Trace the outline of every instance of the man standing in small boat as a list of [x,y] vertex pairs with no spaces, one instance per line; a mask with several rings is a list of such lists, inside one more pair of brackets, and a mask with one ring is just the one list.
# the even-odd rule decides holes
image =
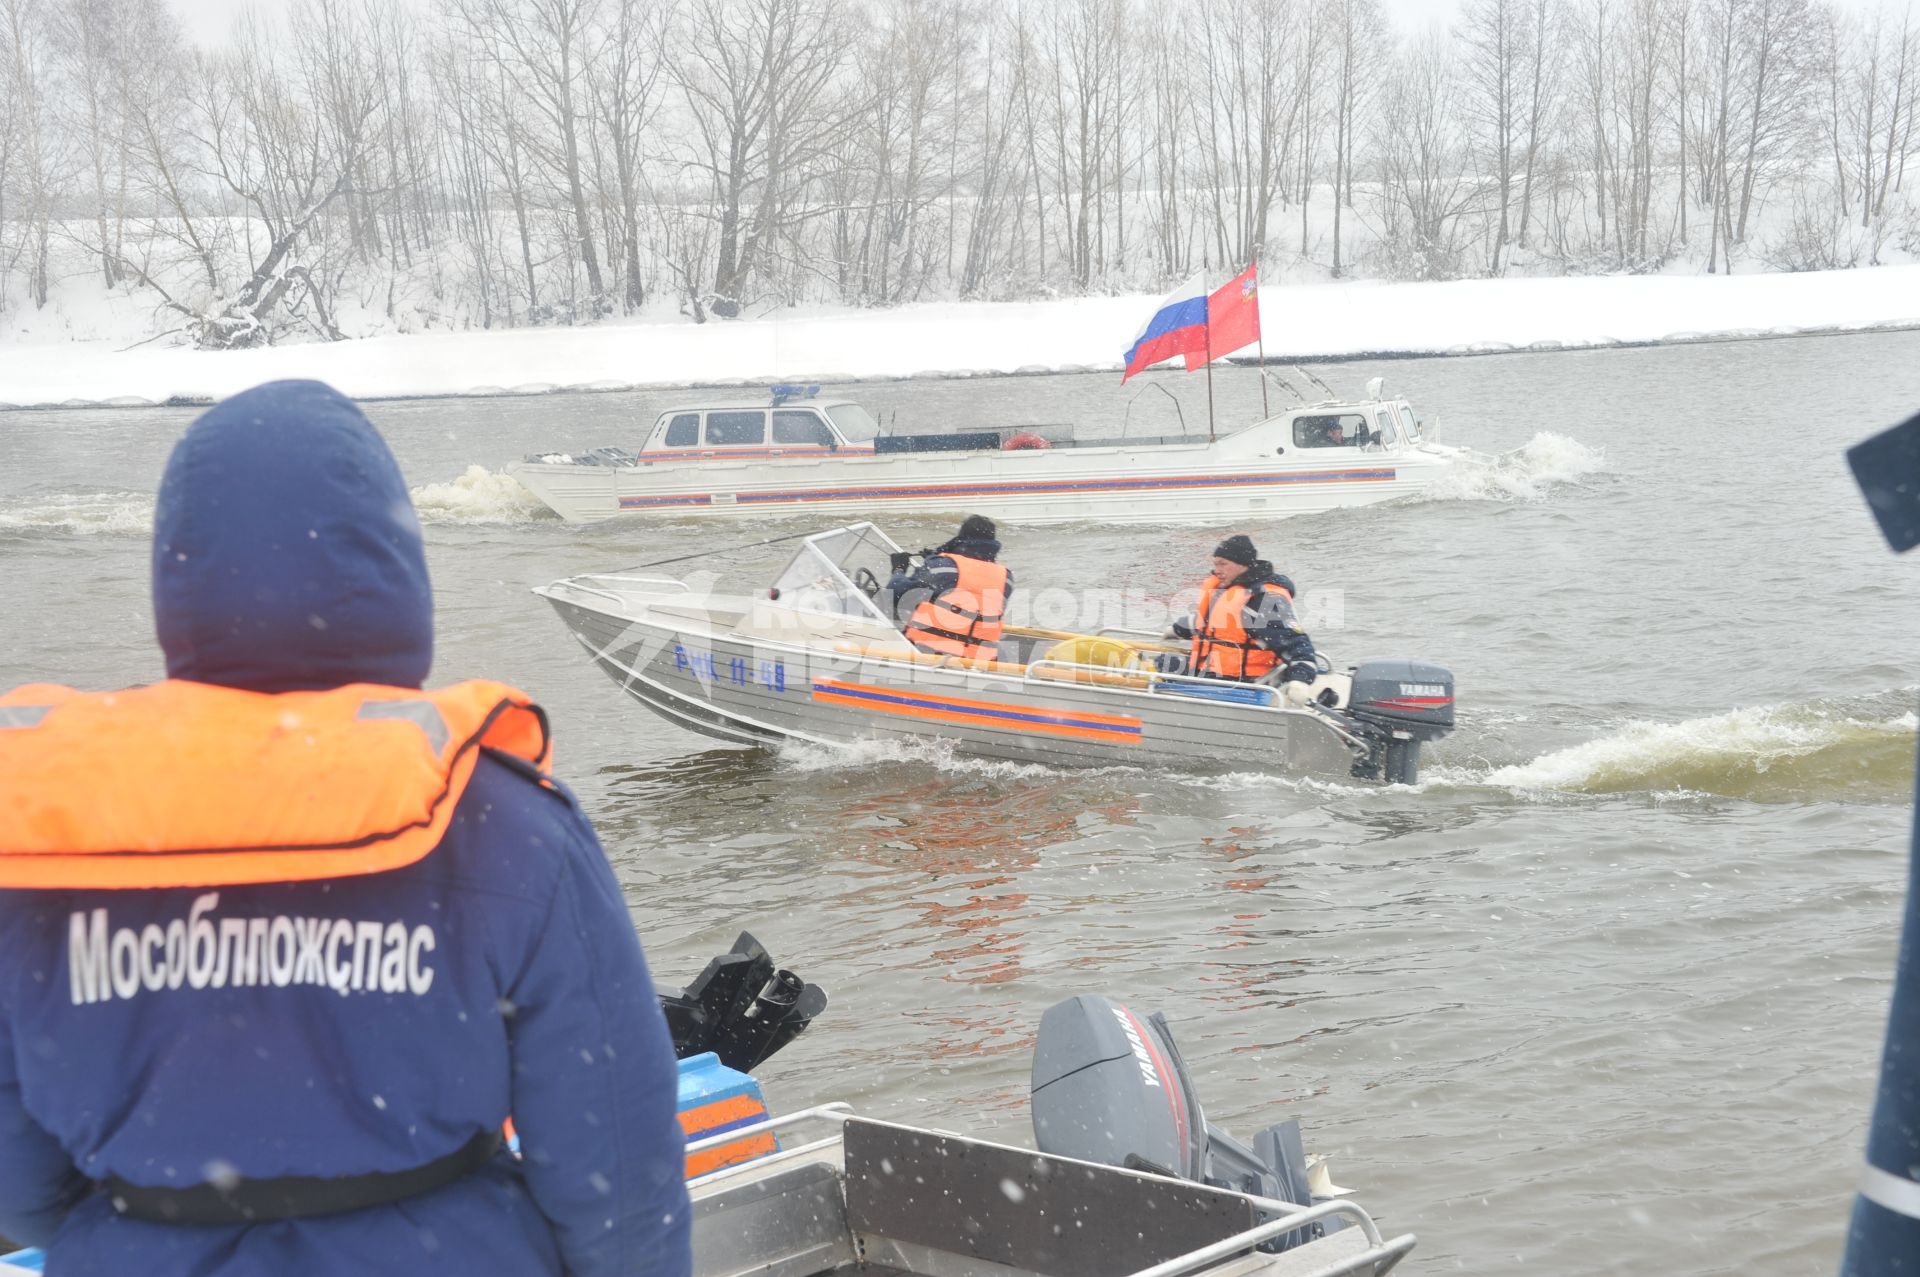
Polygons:
[[911,602],[913,611],[903,626],[906,638],[922,651],[988,661],[996,658],[1006,604],[1014,589],[1012,572],[996,561],[1001,548],[994,523],[982,515],[967,515],[956,535],[926,557],[916,569],[898,561],[889,586],[896,618]]
[[1278,681],[1288,701],[1305,705],[1317,673],[1313,644],[1295,617],[1292,605],[1296,592],[1293,582],[1259,557],[1252,540],[1244,534],[1232,534],[1214,548],[1212,573],[1201,586],[1196,613],[1173,623],[1170,636],[1192,641],[1187,665],[1192,674],[1237,681]]
[[[0,1233],[49,1248],[48,1270],[67,1274],[222,1275],[685,1277],[692,1267],[672,1043],[618,882],[577,801],[551,777],[547,717],[521,691],[480,679],[424,690],[433,655],[433,600],[420,528],[398,465],[354,403],[316,381],[255,387],[200,416],[173,451],[158,494],[151,560],[154,613],[167,679],[107,694],[36,683],[0,696],[0,1143]],[[508,1115],[519,1129],[521,1161],[500,1147]]]

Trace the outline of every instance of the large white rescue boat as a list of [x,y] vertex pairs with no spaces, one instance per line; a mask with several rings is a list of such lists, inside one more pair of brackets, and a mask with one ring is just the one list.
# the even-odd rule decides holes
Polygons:
[[690,404],[663,412],[636,453],[609,446],[587,454],[539,453],[509,468],[518,481],[568,522],[591,522],[623,515],[732,518],[803,513],[826,518],[980,513],[1029,525],[1085,520],[1163,524],[1235,522],[1375,503],[1415,492],[1451,469],[1462,451],[1429,440],[1406,399],[1384,397],[1377,377],[1362,398],[1300,405],[1213,440],[1199,436],[1077,437],[1053,428],[987,427],[940,434],[890,434],[853,400],[795,395],[791,387],[777,387],[770,399]]

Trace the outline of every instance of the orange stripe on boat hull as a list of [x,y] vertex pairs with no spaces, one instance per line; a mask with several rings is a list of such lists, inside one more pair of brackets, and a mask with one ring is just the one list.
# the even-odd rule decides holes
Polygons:
[[1049,707],[1029,707],[999,702],[933,695],[900,689],[843,682],[835,679],[816,679],[811,694],[819,702],[933,722],[992,727],[1019,732],[1123,744],[1139,744],[1143,728],[1140,719]]
[[[765,1119],[768,1115],[764,1104],[752,1095],[740,1095],[719,1100],[680,1112],[678,1116],[684,1132],[690,1142],[719,1132],[728,1126]],[[777,1151],[776,1137],[770,1132],[763,1132],[689,1155],[686,1160],[685,1176],[689,1179]]]

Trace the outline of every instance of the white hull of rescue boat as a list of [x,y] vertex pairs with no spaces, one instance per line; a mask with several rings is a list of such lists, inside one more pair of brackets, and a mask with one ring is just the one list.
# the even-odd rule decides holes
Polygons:
[[803,638],[783,629],[791,615],[755,599],[688,596],[676,582],[649,585],[633,578],[581,577],[538,588],[596,664],[638,702],[684,728],[737,743],[774,744],[787,740],[839,745],[871,740],[932,743],[964,755],[1066,766],[1132,765],[1267,771],[1348,779],[1365,750],[1332,713],[1286,706],[1272,688],[1237,688],[1256,704],[1225,701],[1173,691],[1177,683],[1038,662],[1028,666],[969,667],[918,653],[851,617],[836,631],[816,615]]
[[1283,445],[1278,432],[1257,426],[1211,443],[1077,446],[1014,451],[814,454],[731,460],[715,457],[613,466],[530,461],[514,464],[508,472],[566,521],[591,522],[622,516],[729,519],[804,514],[827,522],[850,518],[981,514],[1030,526],[1079,521],[1132,524],[1213,524],[1277,518],[1382,502],[1417,492],[1454,467],[1460,449],[1426,442],[1303,450]]

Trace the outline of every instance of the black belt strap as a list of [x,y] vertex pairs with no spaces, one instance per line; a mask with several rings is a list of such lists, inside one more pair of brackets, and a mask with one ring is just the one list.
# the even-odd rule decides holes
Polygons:
[[986,640],[978,638],[972,633],[961,633],[936,625],[910,622],[905,632],[909,640],[916,633],[949,640],[968,646],[979,646],[997,649],[998,645],[997,640]]
[[447,1186],[484,1167],[501,1147],[501,1132],[496,1129],[482,1132],[448,1155],[408,1170],[336,1177],[294,1176],[256,1180],[238,1180],[225,1188],[208,1183],[181,1188],[138,1186],[111,1175],[98,1183],[119,1213],[142,1221],[194,1225],[249,1224],[337,1214],[400,1201]]

